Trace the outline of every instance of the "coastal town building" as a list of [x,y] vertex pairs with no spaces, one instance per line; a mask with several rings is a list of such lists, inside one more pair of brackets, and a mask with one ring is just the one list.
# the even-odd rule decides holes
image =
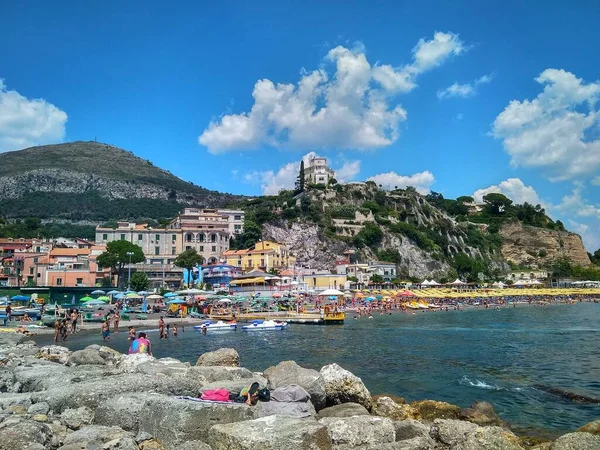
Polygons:
[[146,257],[146,264],[165,266],[171,266],[177,256],[185,250],[194,249],[202,256],[202,264],[213,264],[218,262],[221,254],[229,249],[230,238],[237,234],[243,232],[244,211],[186,208],[183,212],[171,221],[166,228],[154,228],[144,224],[138,224],[127,222],[117,222],[116,228],[97,226],[96,231],[96,243],[105,245],[109,242],[117,240],[126,240],[141,247]]
[[385,282],[390,282],[397,278],[397,268],[395,263],[385,262],[369,262],[369,270],[371,275],[378,275],[382,277]]
[[242,270],[240,267],[227,264],[215,264],[211,265],[202,266],[202,282],[209,284],[215,288],[228,286],[233,279],[242,275]]
[[317,292],[329,289],[343,289],[346,287],[347,277],[346,275],[326,273],[321,273],[319,274],[316,273],[304,275],[302,279],[305,284],[308,291],[313,291]]
[[245,272],[256,270],[268,271],[274,269],[280,270],[291,267],[295,264],[296,259],[285,245],[270,241],[259,241],[253,246],[247,249],[239,250],[228,250],[221,253],[228,265],[239,267]]
[[309,159],[308,164],[304,170],[305,177],[305,181],[310,184],[328,184],[330,180],[334,178],[335,174],[333,170],[327,166],[327,159],[323,157],[313,157]]
[[529,269],[525,270],[514,270],[509,272],[506,278],[514,282],[521,280],[533,281],[534,280],[543,281],[547,280],[550,276],[549,272],[545,270],[538,270]]

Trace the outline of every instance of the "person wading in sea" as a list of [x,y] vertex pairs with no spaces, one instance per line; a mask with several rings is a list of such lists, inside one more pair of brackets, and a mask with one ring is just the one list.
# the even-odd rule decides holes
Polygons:
[[165,323],[162,315],[160,318],[158,322],[159,332],[160,339],[163,339],[164,335]]
[[104,341],[109,340],[110,340],[110,322],[108,318],[106,321],[102,323],[101,328],[101,333]]

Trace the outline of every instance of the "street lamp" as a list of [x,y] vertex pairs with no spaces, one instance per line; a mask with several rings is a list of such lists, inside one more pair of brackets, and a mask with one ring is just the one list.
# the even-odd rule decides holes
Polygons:
[[132,252],[127,252],[127,254],[129,257],[128,276],[128,290],[130,290],[131,271],[131,260],[134,253]]

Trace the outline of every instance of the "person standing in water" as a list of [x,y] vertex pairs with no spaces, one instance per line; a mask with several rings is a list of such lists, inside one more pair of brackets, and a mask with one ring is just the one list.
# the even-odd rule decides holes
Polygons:
[[160,339],[163,339],[164,335],[165,322],[164,321],[163,316],[160,316],[160,318],[158,322],[159,331],[159,335]]
[[110,340],[110,322],[108,318],[106,321],[102,323],[101,328],[101,333],[104,341],[109,340]]
[[113,330],[115,334],[118,334],[118,328],[120,320],[120,314],[118,308],[113,316],[113,322],[114,326]]
[[131,345],[129,350],[129,354],[142,353],[148,354],[148,355],[152,356],[151,345],[150,341],[146,338],[146,333],[140,332],[138,336]]

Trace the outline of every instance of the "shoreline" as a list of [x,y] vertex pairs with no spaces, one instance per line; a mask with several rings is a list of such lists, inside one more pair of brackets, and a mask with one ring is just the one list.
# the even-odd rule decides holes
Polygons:
[[[0,338],[0,358],[9,376],[0,380],[4,393],[0,398],[0,425],[7,448],[72,449],[83,443],[101,448],[220,450],[228,448],[350,449],[365,448],[415,450],[426,448],[449,450],[456,446],[475,450],[493,448],[508,450],[582,448],[600,448],[600,421],[593,422],[574,432],[565,434],[554,441],[537,437],[517,436],[488,402],[477,402],[467,408],[436,400],[406,401],[402,398],[384,394],[372,396],[361,379],[336,364],[329,364],[318,370],[306,369],[291,361],[281,362],[260,372],[252,372],[240,366],[238,353],[233,349],[224,348],[202,354],[194,365],[171,358],[157,359],[144,354],[124,355],[112,349],[95,344],[74,352],[59,346],[40,347],[20,335],[1,333]],[[271,390],[271,401],[258,402],[256,406],[232,403],[213,403],[187,399],[221,387],[233,393],[254,382]]]

